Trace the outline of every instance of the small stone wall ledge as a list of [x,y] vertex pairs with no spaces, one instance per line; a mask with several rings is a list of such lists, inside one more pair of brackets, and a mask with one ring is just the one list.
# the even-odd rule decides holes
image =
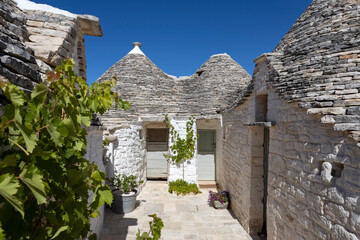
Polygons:
[[275,126],[275,122],[246,122],[242,124],[245,126],[252,126],[267,127],[271,127]]
[[274,52],[270,53],[264,53],[252,61],[255,62],[253,63],[259,64],[263,62],[265,60],[270,56],[279,56],[284,55],[280,52]]
[[84,34],[85,35],[102,37],[103,36],[103,32],[99,21],[99,18],[96,17],[91,15],[77,15],[77,18],[81,29]]

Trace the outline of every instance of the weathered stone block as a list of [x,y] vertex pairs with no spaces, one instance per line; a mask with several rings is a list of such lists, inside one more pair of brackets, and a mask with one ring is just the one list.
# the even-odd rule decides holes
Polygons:
[[344,195],[345,195],[343,191],[341,189],[334,187],[332,187],[328,189],[328,199],[330,199],[332,201],[336,203],[343,204],[344,204]]
[[353,234],[349,232],[343,227],[340,225],[334,225],[330,233],[332,238],[332,239],[336,239],[353,240],[358,240],[358,239],[355,234]]
[[36,82],[41,82],[41,77],[39,73],[38,74],[37,69],[27,64],[22,61],[10,56],[6,55],[4,55],[0,53],[0,62],[2,65],[7,67],[14,72],[16,72],[27,77]]
[[345,224],[348,224],[350,214],[343,206],[330,202],[324,205],[324,215],[330,220],[334,222]]
[[336,124],[334,125],[334,129],[338,131],[354,130],[356,131],[360,130],[360,123],[339,123],[341,124]]
[[307,112],[309,114],[327,114],[340,115],[344,115],[346,111],[346,109],[341,107],[333,107],[331,108],[316,108],[308,109]]

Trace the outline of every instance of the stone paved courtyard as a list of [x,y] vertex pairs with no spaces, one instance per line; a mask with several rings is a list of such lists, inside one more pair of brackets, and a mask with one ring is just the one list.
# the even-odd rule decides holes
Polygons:
[[110,209],[106,209],[104,225],[100,239],[103,240],[121,240],[136,239],[136,234],[138,230],[145,231],[149,231],[149,222],[151,218],[146,216],[155,213],[163,219],[164,225],[162,232],[162,239],[167,240],[182,240],[186,239],[191,240],[247,240],[251,239],[236,219],[232,217],[230,211],[226,210],[217,210],[211,207],[207,203],[208,191],[211,190],[215,191],[215,189],[201,188],[202,193],[194,196],[179,196],[173,195],[167,192],[168,187],[166,181],[148,181],[137,198],[139,204],[133,212],[125,215],[112,213]]

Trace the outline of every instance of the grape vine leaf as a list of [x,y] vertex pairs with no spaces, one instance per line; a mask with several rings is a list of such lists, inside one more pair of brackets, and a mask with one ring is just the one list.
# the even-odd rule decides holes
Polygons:
[[[113,196],[111,191],[109,187],[107,186],[103,186],[101,187],[100,187],[95,191],[96,193],[91,204],[91,206],[93,209],[97,209],[102,206],[105,202],[111,206],[111,204],[113,200]],[[96,218],[99,214],[100,215],[98,211],[96,211],[92,213],[92,217]]]
[[47,94],[49,90],[47,86],[43,83],[39,83],[41,84],[37,84],[37,85],[33,90],[31,94],[31,99],[33,100],[35,99],[40,102],[44,102],[46,99]]
[[28,129],[23,125],[15,121],[15,124],[16,126],[19,130],[24,139],[27,151],[30,153],[32,153],[36,145],[37,137],[36,132],[33,132]]
[[6,236],[5,235],[1,225],[1,221],[0,224],[0,239],[5,239]]
[[52,238],[49,240],[55,239],[61,232],[65,231],[70,227],[68,226],[61,226],[63,227],[59,228]]
[[42,180],[43,177],[39,169],[38,169],[34,166],[27,166],[22,172],[19,177],[29,188],[32,192],[38,203],[39,204],[46,203],[46,195],[44,183]]
[[23,105],[25,102],[26,97],[25,93],[16,86],[11,84],[9,84],[5,87],[4,92],[5,97],[10,100],[14,106],[23,106]]
[[13,176],[8,173],[6,174],[0,175],[0,195],[5,198],[5,200],[13,206],[22,216],[24,219],[24,210],[22,202],[17,198],[16,193],[17,193],[19,188],[20,188],[20,184],[18,180]]

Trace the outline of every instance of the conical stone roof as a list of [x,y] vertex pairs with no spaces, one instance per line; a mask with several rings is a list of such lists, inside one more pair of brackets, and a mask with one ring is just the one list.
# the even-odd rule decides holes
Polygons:
[[251,77],[246,71],[227,54],[212,55],[191,77],[182,77],[178,78],[168,75],[155,65],[146,55],[141,52],[137,44],[132,51],[116,63],[103,74],[97,81],[97,82],[109,79],[116,74],[117,80],[116,90],[120,92],[121,97],[132,104],[131,109],[125,112],[113,109],[104,118],[116,118],[124,120],[136,120],[140,116],[163,116],[164,114],[183,115],[185,116],[193,114],[213,115],[218,113],[221,109],[231,105],[245,88]]
[[291,28],[271,54],[266,54],[258,59],[258,61],[265,56],[270,74],[270,81],[272,85],[286,100],[298,102],[300,107],[307,108],[308,114],[323,114],[322,123],[334,123],[334,129],[344,131],[350,130],[353,138],[360,141],[360,40],[359,34],[360,10],[359,0],[314,0],[313,2]]

